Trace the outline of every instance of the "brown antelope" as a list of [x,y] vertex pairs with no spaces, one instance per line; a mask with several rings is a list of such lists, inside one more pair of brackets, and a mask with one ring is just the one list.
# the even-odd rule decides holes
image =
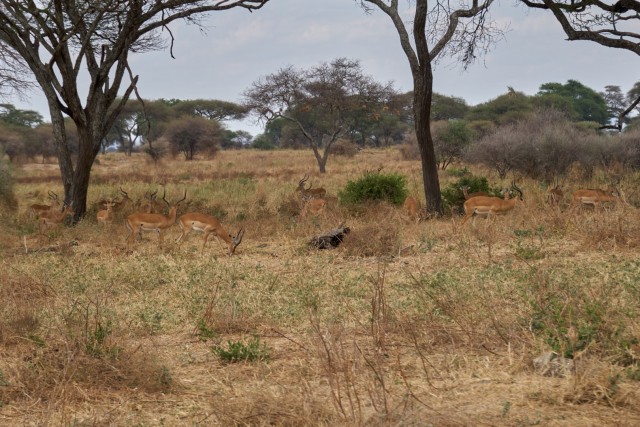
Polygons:
[[163,212],[165,204],[161,202],[156,199],[158,191],[157,188],[154,192],[150,193],[145,193],[144,197],[147,201],[142,202],[142,207],[141,205],[142,210],[148,213],[159,213]]
[[414,221],[419,222],[421,218],[420,217],[421,208],[420,203],[417,199],[412,196],[408,196],[404,201],[403,206],[409,218]]
[[496,215],[503,215],[514,209],[515,206],[518,201],[523,201],[523,193],[516,185],[514,180],[511,187],[518,193],[518,196],[511,198],[506,198],[483,196],[479,196],[471,198],[465,201],[464,206],[465,216],[461,225],[463,225],[472,217],[474,218],[471,225],[475,225],[476,216],[482,215],[488,218],[495,218]]
[[48,191],[48,197],[52,200],[52,204],[50,205],[37,204],[33,204],[29,206],[29,216],[33,218],[39,218],[42,213],[50,210],[55,207],[59,206],[59,202],[58,195],[52,191]]
[[559,205],[562,201],[564,197],[564,193],[556,177],[554,186],[547,191],[547,203],[552,206]]
[[178,243],[193,230],[204,233],[203,239],[202,252],[210,235],[212,234],[226,242],[228,246],[228,256],[233,255],[237,246],[241,243],[244,232],[242,228],[237,232],[235,236],[230,235],[216,218],[207,214],[197,213],[188,213],[181,216],[178,221],[182,231],[181,235],[177,238],[176,243]]
[[327,200],[323,198],[313,198],[303,202],[304,204],[300,214],[301,217],[305,217],[309,214],[316,215],[324,211],[327,203]]
[[97,203],[98,210],[106,210],[107,203],[113,203],[112,211],[114,214],[123,211],[125,207],[129,206],[133,201],[129,197],[127,192],[126,192],[120,187],[120,191],[123,195],[121,201],[114,201],[113,198],[107,199],[100,199]]
[[98,211],[96,217],[98,223],[103,223],[106,231],[113,219],[113,208],[116,203],[111,202],[105,202],[106,209]]
[[41,235],[44,235],[46,230],[50,228],[57,228],[59,229],[62,224],[67,216],[73,213],[73,208],[71,204],[67,205],[65,202],[61,211],[51,210],[45,211],[40,213],[39,222],[39,230]]
[[467,193],[470,188],[469,186],[463,186],[459,188],[463,193],[465,200],[467,200],[473,197],[482,196],[486,196],[488,198],[489,194],[483,191],[474,192],[472,193]]
[[572,193],[572,209],[579,207],[577,206],[593,205],[594,209],[601,207],[604,203],[615,202],[619,198],[619,194],[618,190],[612,187],[607,191],[596,189],[580,189]]
[[183,198],[176,202],[173,206],[169,204],[165,197],[166,193],[163,193],[163,200],[169,208],[168,217],[162,214],[150,213],[135,213],[128,216],[125,223],[129,232],[126,241],[128,246],[131,239],[135,239],[135,235],[139,234],[141,237],[142,231],[154,231],[158,233],[158,238],[159,246],[162,246],[164,231],[176,223],[176,215],[179,204],[186,199],[186,189]]
[[300,192],[300,196],[303,202],[303,203],[309,200],[313,199],[317,199],[324,198],[326,194],[326,190],[323,188],[317,188],[313,189],[311,183],[309,188],[305,188],[305,184],[308,179],[308,175],[306,174],[299,182],[298,186],[296,190]]

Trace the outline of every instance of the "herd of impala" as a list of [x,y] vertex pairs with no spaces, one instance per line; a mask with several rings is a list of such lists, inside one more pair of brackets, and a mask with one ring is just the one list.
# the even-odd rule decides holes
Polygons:
[[[203,251],[211,234],[227,243],[228,255],[232,255],[241,242],[245,230],[241,228],[234,236],[228,233],[217,218],[206,214],[193,212],[177,217],[178,206],[186,199],[186,189],[182,198],[172,205],[166,199],[166,192],[163,192],[162,202],[157,201],[157,191],[144,196],[145,202],[139,205],[138,211],[127,216],[124,221],[128,231],[126,242],[128,246],[144,231],[152,231],[158,233],[158,241],[161,246],[165,231],[177,222],[182,230],[175,243],[180,243],[192,230],[203,233]],[[474,225],[476,217],[483,216],[488,219],[511,212],[518,202],[523,201],[523,193],[513,180],[510,189],[504,189],[502,198],[488,195],[484,192],[468,193],[469,187],[461,187],[465,199],[463,225],[472,217]],[[61,226],[67,216],[72,213],[72,206],[65,204],[59,209],[60,202],[56,193],[49,191],[48,195],[52,202],[50,205],[34,204],[29,207],[29,215],[38,219],[40,233],[44,234],[47,229]],[[328,197],[324,188],[305,187],[309,177],[305,175],[299,182],[296,190],[299,194],[301,205],[300,216],[315,215],[322,213],[326,209]],[[613,187],[606,191],[595,189],[580,189],[573,192],[571,209],[590,204],[595,208],[599,208],[605,203],[615,202],[619,195],[618,191]],[[96,219],[107,230],[112,222],[115,214],[134,204],[128,193],[120,187],[121,197],[119,201],[108,199],[99,201],[98,205],[105,208],[97,212]],[[424,217],[419,201],[410,195],[404,202],[404,208],[407,214],[412,220],[419,221]],[[559,206],[565,195],[556,180],[555,185],[547,191],[547,203]],[[158,213],[168,208],[168,215]],[[511,198],[511,190],[516,194]]]
[[[515,208],[516,203],[524,201],[522,190],[512,181],[510,189],[503,190],[503,198],[495,197],[483,192],[468,193],[469,187],[461,187],[465,200],[463,207],[465,214],[461,225],[465,224],[469,219],[473,218],[472,224],[475,224],[476,217],[483,216],[488,219],[508,213]],[[600,208],[606,203],[614,203],[620,196],[619,192],[613,185],[609,190],[591,189],[580,189],[573,192],[570,211],[585,205],[591,205],[595,208]],[[419,202],[412,196],[405,198],[404,209],[411,220],[420,221],[423,217],[423,212]],[[547,203],[553,206],[558,206],[564,198],[564,193],[556,180],[556,184],[547,191]],[[510,198],[510,190],[515,192],[514,196]]]

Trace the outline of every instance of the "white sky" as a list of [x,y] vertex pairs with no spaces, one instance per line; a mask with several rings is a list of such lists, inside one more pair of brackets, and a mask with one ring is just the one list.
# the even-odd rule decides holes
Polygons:
[[[272,0],[264,8],[253,13],[240,9],[214,13],[208,18],[206,35],[194,26],[175,25],[171,28],[175,38],[173,51],[176,59],[171,58],[168,49],[132,57],[133,72],[140,75],[139,88],[142,98],[215,99],[240,102],[244,91],[257,79],[289,65],[299,68],[308,68],[339,57],[359,60],[365,73],[382,82],[393,81],[396,88],[403,92],[413,89],[407,60],[400,46],[397,34],[389,18],[379,11],[367,16],[354,0]],[[625,94],[640,78],[640,57],[628,51],[608,48],[589,42],[568,42],[559,25],[549,13],[516,6],[513,0],[493,4],[492,18],[508,29],[504,40],[498,43],[485,57],[465,71],[446,58],[434,71],[434,90],[444,95],[460,97],[470,105],[476,105],[506,93],[508,85],[528,95],[536,94],[541,84],[551,82],[565,83],[570,79],[576,80],[596,91],[603,91],[606,85],[618,85]],[[28,101],[10,100],[17,108],[38,110],[48,121],[48,111],[41,95],[34,92]],[[244,129],[254,135],[264,130],[252,120],[241,122],[227,122],[227,128],[234,130]]]

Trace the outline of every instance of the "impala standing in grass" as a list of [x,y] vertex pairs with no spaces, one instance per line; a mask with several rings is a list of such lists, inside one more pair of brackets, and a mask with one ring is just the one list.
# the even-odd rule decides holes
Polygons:
[[471,198],[465,201],[464,206],[465,216],[461,225],[463,225],[472,217],[474,218],[472,224],[475,224],[475,220],[476,216],[485,216],[488,218],[495,218],[496,215],[503,215],[514,209],[515,206],[518,201],[523,201],[523,193],[516,185],[514,180],[510,188],[514,189],[519,195],[510,199],[506,198],[483,196],[479,196]]
[[30,217],[35,218],[39,218],[42,213],[49,211],[53,208],[59,206],[59,202],[58,195],[52,191],[48,191],[48,196],[52,201],[52,205],[34,204],[30,205],[29,209],[29,213]]
[[323,188],[317,188],[313,189],[311,183],[309,188],[305,188],[305,184],[308,179],[308,175],[305,175],[299,182],[298,186],[296,190],[300,192],[300,196],[303,202],[303,203],[309,200],[313,199],[317,199],[324,198],[326,194],[326,190]]
[[103,223],[106,231],[111,223],[113,218],[113,208],[115,204],[112,200],[111,202],[105,202],[106,209],[98,211],[96,217],[98,223]]
[[203,251],[210,235],[212,234],[226,242],[228,246],[228,256],[233,255],[237,246],[241,243],[244,232],[242,228],[237,232],[235,236],[230,235],[216,218],[207,214],[197,213],[188,213],[181,216],[178,221],[182,231],[181,235],[177,238],[176,243],[178,243],[193,230],[204,233],[203,239],[202,250]]
[[107,203],[113,203],[112,210],[113,214],[123,211],[125,207],[129,206],[133,201],[129,197],[127,192],[126,192],[120,187],[119,189],[122,194],[122,199],[119,201],[114,201],[114,198],[104,199],[99,200],[96,205],[97,205],[98,210],[105,210]]
[[71,204],[67,205],[65,202],[61,211],[51,210],[45,211],[40,213],[39,224],[40,234],[44,235],[46,230],[51,228],[55,228],[59,229],[67,216],[72,214],[73,208]]
[[176,215],[179,204],[186,199],[186,189],[183,198],[176,202],[173,206],[169,204],[165,197],[166,193],[163,193],[163,200],[169,208],[168,217],[162,214],[148,213],[140,213],[140,212],[129,215],[126,220],[126,225],[129,232],[126,241],[128,246],[132,239],[135,239],[136,233],[141,235],[142,231],[155,231],[158,235],[158,242],[160,247],[162,245],[164,232],[176,222]]

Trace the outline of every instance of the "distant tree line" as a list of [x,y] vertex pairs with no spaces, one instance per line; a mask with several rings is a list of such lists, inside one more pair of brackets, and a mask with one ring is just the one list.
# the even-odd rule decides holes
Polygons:
[[[324,166],[330,154],[354,155],[360,148],[399,145],[405,159],[419,159],[411,115],[413,93],[398,93],[391,84],[379,84],[363,74],[358,62],[339,59],[306,71],[286,68],[254,84],[247,92],[248,102],[240,104],[217,100],[130,100],[121,111],[102,144],[102,151],[117,150],[129,155],[135,151],[143,151],[157,159],[166,155],[181,156],[187,161],[199,156],[213,157],[219,149],[255,148],[260,149],[294,148],[313,149]],[[617,119],[624,106],[640,95],[640,81],[624,95],[619,86],[610,85],[599,93],[574,80],[563,83],[544,83],[536,95],[528,96],[511,88],[504,94],[475,106],[469,106],[464,99],[434,93],[432,107],[432,133],[439,168],[445,169],[453,162],[460,160],[483,163],[495,169],[501,177],[514,170],[546,179],[563,174],[573,161],[578,161],[587,173],[597,165],[618,164],[640,167],[640,160],[635,153],[639,143],[632,138],[640,128],[638,114],[626,118],[623,135],[616,138],[599,129]],[[53,129],[37,112],[17,109],[11,104],[0,104],[0,144],[10,161],[43,161],[55,155]],[[224,121],[245,119],[252,112],[265,120],[265,132],[255,137],[244,131],[231,131],[225,128]],[[286,104],[273,106],[271,97],[280,96],[284,80],[294,89]],[[72,153],[77,152],[78,140],[73,124],[69,120],[67,136]]]

